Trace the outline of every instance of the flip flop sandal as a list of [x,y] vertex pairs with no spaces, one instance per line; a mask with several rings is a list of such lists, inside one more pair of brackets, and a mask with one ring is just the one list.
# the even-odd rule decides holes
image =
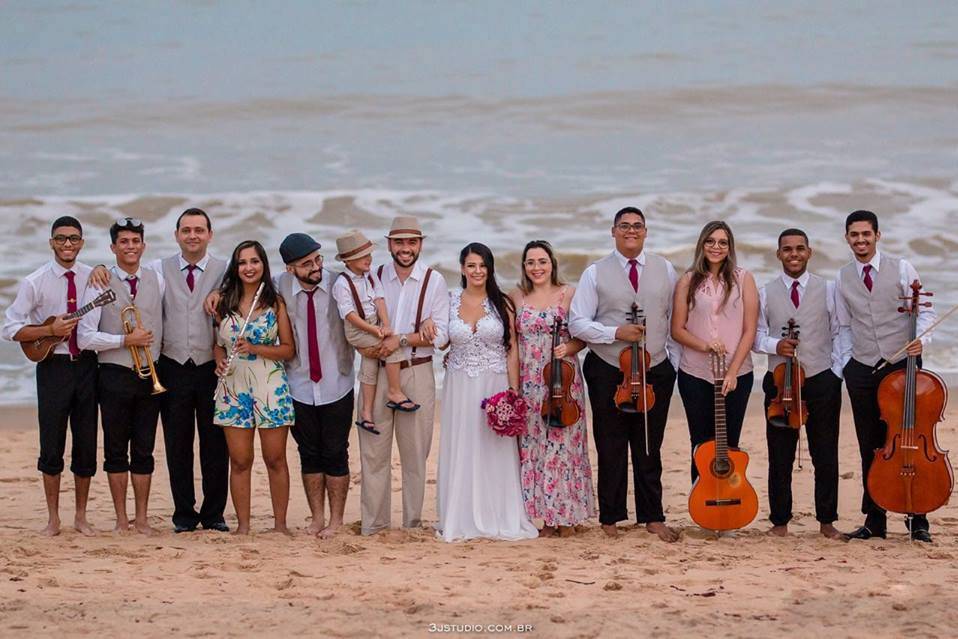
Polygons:
[[370,433],[378,435],[382,432],[375,428],[375,424],[372,421],[360,419],[355,422],[356,426]]
[[420,405],[407,398],[400,402],[388,401],[385,405],[392,410],[397,410],[403,412],[416,412],[420,407]]

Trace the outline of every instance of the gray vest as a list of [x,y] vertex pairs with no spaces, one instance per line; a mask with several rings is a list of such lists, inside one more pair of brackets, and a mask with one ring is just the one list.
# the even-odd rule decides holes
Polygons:
[[194,290],[191,294],[186,282],[186,277],[179,267],[179,256],[173,256],[162,260],[162,270],[165,282],[165,290],[163,301],[164,329],[162,347],[162,354],[182,364],[191,359],[196,366],[212,361],[212,346],[214,338],[214,329],[211,318],[203,311],[203,303],[207,295],[220,285],[227,266],[224,260],[210,257],[205,271],[194,270]]
[[[331,344],[320,344],[320,349],[331,348],[335,350],[339,373],[345,376],[353,374],[354,349],[346,342],[343,321],[339,314],[337,305],[332,295],[318,289],[317,295],[324,295],[327,299],[327,306],[325,318],[329,325]],[[308,335],[298,333],[297,308],[298,306],[293,287],[296,278],[289,272],[283,272],[276,280],[278,291],[285,301],[288,314],[295,333],[295,339],[297,346],[295,358],[287,363],[287,369],[308,367],[308,359],[304,361],[308,340]],[[340,273],[323,268],[323,279],[330,287]],[[322,321],[321,317],[317,317],[317,321]],[[302,324],[305,325],[305,317]]]
[[[853,261],[840,269],[841,293],[851,315],[852,357],[862,364],[873,366],[882,358],[887,360],[908,341],[909,326],[906,314],[896,311],[902,302],[898,299],[901,294],[899,278],[900,259],[881,255],[878,273],[872,271],[873,287],[870,293],[865,286]],[[903,359],[904,354],[894,361]]]
[[[141,278],[137,284],[137,294],[135,305],[139,312],[143,328],[152,331],[154,337],[153,346],[149,348],[154,361],[159,357],[159,347],[163,339],[163,321],[162,302],[158,278],[155,272],[144,267],[141,271]],[[125,333],[120,311],[134,303],[130,295],[129,285],[111,272],[109,287],[116,293],[116,302],[102,307],[98,330],[107,333],[121,335]],[[132,368],[133,364],[129,348],[123,347],[97,353],[100,364],[108,363]]]
[[[785,284],[781,277],[776,277],[765,285],[766,301],[766,314],[770,336],[779,336],[783,327],[787,325],[789,319],[794,318],[798,325],[800,345],[798,351],[799,359],[808,378],[831,367],[832,340],[827,303],[827,284],[823,278],[811,274],[797,310],[792,303],[790,287]],[[770,371],[786,360],[781,356],[768,354],[768,367]]]
[[[666,341],[670,331],[669,309],[673,290],[668,274],[667,263],[663,257],[646,253],[646,262],[640,278],[638,295],[634,291],[626,273],[614,253],[596,262],[597,311],[594,320],[606,326],[617,326],[627,323],[632,304],[636,303],[646,316],[646,346],[653,366],[667,359]],[[608,364],[618,367],[620,352],[630,344],[617,340],[610,344],[589,344],[589,348]]]

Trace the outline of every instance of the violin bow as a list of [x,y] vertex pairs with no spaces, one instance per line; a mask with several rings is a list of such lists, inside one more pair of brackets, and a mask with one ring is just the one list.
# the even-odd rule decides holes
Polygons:
[[925,336],[929,334],[941,323],[958,310],[957,304],[946,313],[940,317],[912,341],[907,342],[903,347],[889,358],[880,363],[874,368],[873,373],[876,373],[889,364],[889,360],[895,359],[907,351],[910,346],[920,341]]

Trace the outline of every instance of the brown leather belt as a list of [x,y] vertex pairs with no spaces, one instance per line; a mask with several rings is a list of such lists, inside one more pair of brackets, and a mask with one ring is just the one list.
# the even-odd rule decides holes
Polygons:
[[[403,370],[412,367],[431,362],[433,358],[430,356],[424,356],[426,357],[413,358],[410,360],[405,360],[400,363],[400,369]],[[384,367],[385,362],[380,361],[380,365]]]

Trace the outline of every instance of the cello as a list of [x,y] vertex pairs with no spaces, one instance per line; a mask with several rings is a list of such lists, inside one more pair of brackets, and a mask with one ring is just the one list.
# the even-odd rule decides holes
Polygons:
[[[808,416],[808,410],[802,394],[805,381],[805,372],[799,361],[797,349],[794,354],[776,367],[773,372],[773,380],[777,390],[776,397],[772,399],[767,409],[767,420],[773,426],[799,429],[806,423]],[[783,338],[791,340],[797,340],[800,333],[796,321],[792,317],[783,329]]]
[[[617,388],[614,397],[615,406],[622,412],[628,414],[643,414],[644,421],[646,454],[649,454],[648,412],[655,405],[655,394],[651,385],[647,383],[646,375],[652,359],[646,349],[644,330],[640,340],[621,350],[619,358],[619,367],[624,379]],[[630,323],[645,327],[645,316],[634,302],[628,315]]]
[[[935,430],[937,422],[941,420],[947,400],[947,387],[941,377],[930,371],[918,368],[917,357],[909,354],[905,368],[892,371],[880,382],[877,393],[881,418],[887,425],[885,447],[876,450],[867,478],[868,492],[876,504],[888,511],[907,514],[924,514],[933,511],[947,503],[954,486],[953,472],[946,451],[939,449]],[[911,285],[912,295],[900,298],[907,301],[897,311],[909,314],[909,342],[916,340],[918,314],[921,307],[930,307],[932,302],[920,302],[920,296],[931,296],[932,292],[922,292],[920,283],[916,279]]]
[[561,318],[557,316],[553,327],[552,354],[551,360],[545,366],[543,370],[543,381],[548,388],[541,406],[541,415],[548,426],[559,428],[571,426],[578,422],[581,414],[580,408],[572,395],[571,388],[575,378],[575,368],[571,362],[556,357],[555,350],[560,345],[561,333],[563,322]]

